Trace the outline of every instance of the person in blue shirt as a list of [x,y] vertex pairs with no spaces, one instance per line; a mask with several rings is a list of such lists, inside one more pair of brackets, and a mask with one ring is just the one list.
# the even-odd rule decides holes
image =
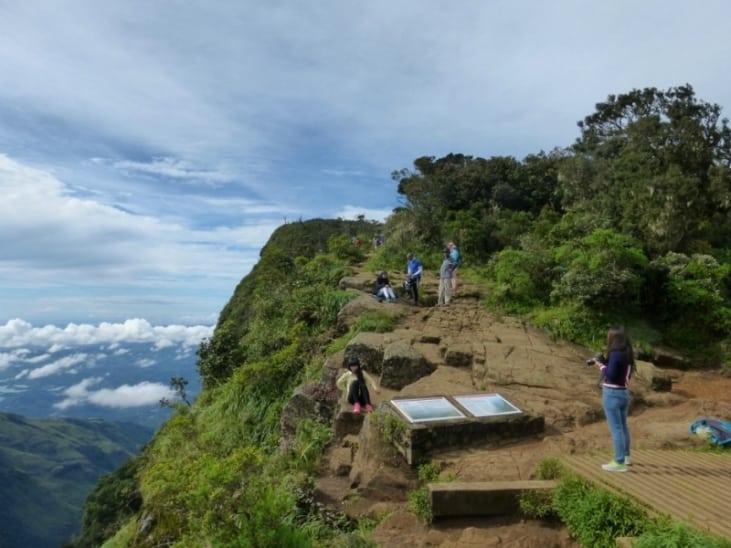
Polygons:
[[409,287],[409,291],[411,292],[415,306],[418,305],[419,298],[418,297],[418,290],[423,270],[422,262],[412,253],[407,254],[407,280]]
[[456,295],[457,285],[457,271],[461,263],[461,256],[457,247],[454,242],[450,241],[447,245],[449,252],[449,256],[453,266],[452,269],[451,286],[452,296]]

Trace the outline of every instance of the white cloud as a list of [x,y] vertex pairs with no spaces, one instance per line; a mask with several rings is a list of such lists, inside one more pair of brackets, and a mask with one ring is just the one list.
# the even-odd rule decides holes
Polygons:
[[12,387],[8,386],[0,385],[0,394],[13,394],[22,393],[27,390],[27,386],[21,386],[17,385]]
[[0,352],[0,371],[6,368],[15,362],[20,362],[27,361],[26,355],[30,352],[26,349],[17,349],[10,352]]
[[186,348],[198,347],[202,339],[212,336],[213,326],[184,326],[180,325],[154,326],[145,320],[139,319],[128,320],[122,323],[110,323],[104,322],[97,325],[85,324],[69,324],[64,328],[48,325],[41,327],[34,327],[24,320],[14,319],[0,326],[0,348],[9,348],[31,346],[63,345],[68,347],[92,344],[137,343],[150,343],[152,347],[160,349],[173,345],[180,345]]
[[69,370],[77,365],[85,362],[90,357],[84,353],[74,354],[75,355],[66,356],[62,358],[38,368],[29,371],[27,378],[32,380],[50,376],[65,370]]
[[195,182],[201,181],[208,183],[223,183],[231,181],[234,178],[229,174],[211,171],[197,169],[188,162],[171,158],[156,158],[149,162],[118,161],[113,163],[113,167],[117,169],[147,174],[158,175],[163,177]]
[[71,407],[87,403],[110,408],[125,408],[149,406],[157,403],[163,398],[172,399],[174,394],[170,387],[160,383],[142,382],[135,385],[124,385],[111,389],[90,390],[89,389],[103,380],[99,378],[88,378],[64,390],[65,399],[53,405],[60,410],[65,410]]
[[143,359],[136,360],[135,365],[141,368],[145,368],[154,366],[157,363],[156,360],[149,358],[143,358]]

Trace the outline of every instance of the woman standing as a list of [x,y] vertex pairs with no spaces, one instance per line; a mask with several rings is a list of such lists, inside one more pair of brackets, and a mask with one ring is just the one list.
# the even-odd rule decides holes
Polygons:
[[613,443],[614,459],[601,467],[606,471],[617,472],[625,472],[629,463],[630,453],[630,435],[627,424],[629,401],[628,385],[634,360],[634,355],[630,339],[622,326],[609,329],[607,336],[606,355],[606,364],[597,362],[604,378],[602,385],[603,406]]
[[347,395],[347,400],[349,404],[353,405],[353,413],[360,413],[362,408],[367,412],[373,411],[373,409],[367,384],[370,384],[376,393],[380,393],[377,383],[369,374],[362,370],[358,356],[349,356],[346,360],[346,367],[349,369],[339,377],[336,382],[336,386]]

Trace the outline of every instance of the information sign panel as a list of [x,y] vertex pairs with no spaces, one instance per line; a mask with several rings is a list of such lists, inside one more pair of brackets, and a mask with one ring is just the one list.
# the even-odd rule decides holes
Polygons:
[[458,409],[445,397],[432,397],[428,398],[396,399],[390,401],[409,421],[414,423],[432,421],[454,419],[466,418],[464,414]]
[[512,414],[520,414],[522,411],[506,400],[499,394],[482,394],[472,395],[454,396],[455,400],[472,414],[476,417],[485,417]]

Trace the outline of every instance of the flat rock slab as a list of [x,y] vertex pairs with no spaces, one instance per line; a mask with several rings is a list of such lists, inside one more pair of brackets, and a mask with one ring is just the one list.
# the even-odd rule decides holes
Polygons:
[[537,490],[550,491],[556,487],[557,482],[545,480],[520,480],[516,481],[432,483],[428,485],[429,496],[434,517],[511,515],[519,512],[519,498],[524,492]]

